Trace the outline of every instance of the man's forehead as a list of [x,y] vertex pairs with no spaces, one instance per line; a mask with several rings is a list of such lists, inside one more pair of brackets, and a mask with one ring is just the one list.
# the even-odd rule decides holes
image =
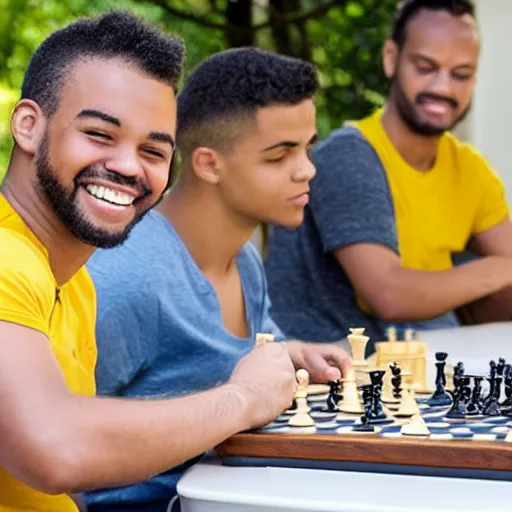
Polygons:
[[435,10],[423,9],[407,24],[405,43],[408,47],[420,45],[422,46],[439,47],[447,43],[461,45],[460,50],[466,49],[473,52],[479,48],[479,38],[476,23],[473,17],[468,14],[460,16],[455,16],[444,10]]

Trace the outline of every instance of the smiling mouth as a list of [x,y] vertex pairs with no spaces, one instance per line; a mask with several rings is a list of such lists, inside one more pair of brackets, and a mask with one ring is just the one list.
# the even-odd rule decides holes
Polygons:
[[89,184],[85,188],[88,193],[92,196],[98,199],[106,202],[112,204],[120,206],[128,206],[132,205],[136,198],[132,195],[121,192],[108,187],[98,185]]

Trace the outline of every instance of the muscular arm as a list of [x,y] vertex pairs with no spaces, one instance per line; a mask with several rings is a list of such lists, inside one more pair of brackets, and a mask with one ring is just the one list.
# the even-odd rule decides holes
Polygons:
[[397,255],[389,249],[378,244],[362,243],[335,250],[335,256],[348,275],[357,293],[377,316],[383,321],[400,321],[428,319],[441,315],[462,305],[503,289],[512,285],[512,259],[504,256],[489,256],[445,271],[429,272],[403,268]]
[[[252,352],[252,367],[237,367],[230,383],[206,392],[174,399],[141,401],[79,396],[70,394],[45,336],[37,331],[11,323],[0,322],[0,457],[0,466],[25,483],[46,493],[73,493],[95,488],[125,485],[140,481],[202,453],[236,432],[262,424],[285,408],[293,393],[293,368],[283,345],[275,343]],[[273,382],[274,390],[265,388],[265,380],[251,379],[257,367],[265,377],[265,371],[278,372],[285,377]],[[273,406],[264,406],[262,396],[273,402]],[[249,391],[249,383],[258,389]]]

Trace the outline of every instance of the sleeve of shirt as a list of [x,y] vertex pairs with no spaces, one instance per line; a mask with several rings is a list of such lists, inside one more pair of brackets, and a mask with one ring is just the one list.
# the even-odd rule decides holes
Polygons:
[[114,250],[97,251],[87,266],[96,288],[97,302],[96,336],[98,355],[95,375],[98,394],[123,396],[125,389],[133,382],[135,378],[151,364],[154,358],[158,339],[158,308],[155,294],[151,293],[149,282],[144,282],[143,273],[134,276],[128,267],[129,263],[124,262],[114,254]]
[[325,252],[359,243],[374,243],[386,246],[398,253],[398,245],[394,211],[386,175],[378,156],[370,145],[355,128],[345,128],[331,136],[314,149],[312,158],[317,170],[317,174],[312,182],[310,206]]
[[472,155],[475,160],[475,166],[478,170],[478,174],[475,185],[481,193],[481,201],[475,219],[472,231],[474,235],[481,233],[489,229],[503,221],[510,214],[506,199],[505,188],[501,179],[484,158],[477,152],[473,150]]
[[39,331],[48,336],[49,332],[49,320],[52,308],[55,301],[55,287],[50,273],[41,256],[28,244],[5,230],[0,229],[0,320],[22,325]]

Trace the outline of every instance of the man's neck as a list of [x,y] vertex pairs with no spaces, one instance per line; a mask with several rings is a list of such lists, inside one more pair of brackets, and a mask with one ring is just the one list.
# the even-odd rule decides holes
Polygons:
[[418,134],[412,132],[402,119],[393,104],[387,104],[382,116],[382,125],[392,143],[398,152],[407,163],[412,167],[420,171],[426,171],[430,169],[434,166],[438,149],[440,137],[431,137]]
[[221,277],[230,271],[237,255],[242,247],[251,237],[257,225],[234,215],[230,212],[212,195],[210,190],[201,190],[192,186],[180,185],[175,189],[168,193],[156,209],[168,219],[181,238],[195,262],[204,274],[213,277]]
[[71,234],[67,228],[63,225],[50,208],[43,203],[33,187],[27,183],[22,183],[14,177],[15,173],[9,172],[1,190],[12,207],[23,220],[34,234],[46,248],[48,252],[49,262],[57,284],[61,286],[71,279],[76,272],[82,267],[93,253],[95,248],[83,243]]

